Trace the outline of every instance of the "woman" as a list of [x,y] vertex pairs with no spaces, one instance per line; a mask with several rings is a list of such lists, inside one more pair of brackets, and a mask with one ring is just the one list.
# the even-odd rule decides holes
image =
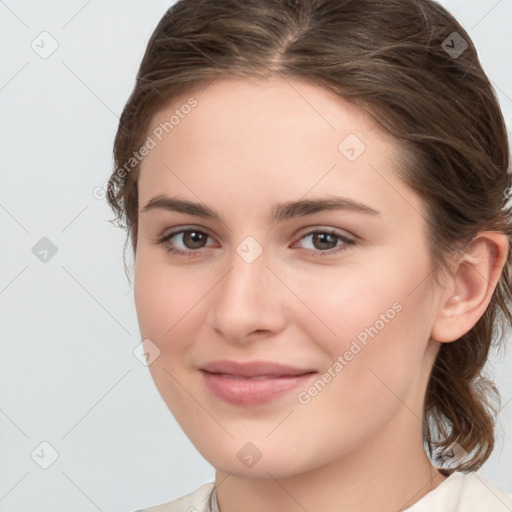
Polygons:
[[182,498],[147,510],[152,511],[433,511],[512,511],[512,497],[476,472],[493,451],[497,390],[482,372],[492,342],[510,320],[511,214],[507,201],[510,183],[508,141],[502,114],[469,36],[447,11],[431,0],[248,0],[181,0],[164,15],[149,42],[133,90],[121,117],[114,150],[115,169],[109,183],[109,202],[127,229],[135,256],[135,302],[148,365],[159,392],[187,436],[216,471],[215,481]]

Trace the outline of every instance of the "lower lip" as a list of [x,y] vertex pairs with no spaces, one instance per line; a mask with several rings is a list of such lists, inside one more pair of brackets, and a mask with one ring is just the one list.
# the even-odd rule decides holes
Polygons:
[[226,402],[238,405],[256,405],[269,402],[290,392],[294,389],[304,384],[315,375],[311,373],[297,376],[279,377],[259,379],[237,378],[233,378],[201,371],[204,377],[208,388],[215,396]]

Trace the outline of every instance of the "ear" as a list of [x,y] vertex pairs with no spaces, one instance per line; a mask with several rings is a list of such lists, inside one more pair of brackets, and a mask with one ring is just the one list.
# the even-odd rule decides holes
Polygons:
[[508,247],[508,237],[502,233],[487,231],[477,234],[464,250],[452,268],[452,272],[440,300],[438,313],[432,326],[431,339],[440,342],[448,342],[455,341],[470,330],[474,326],[484,313],[491,299],[507,259]]

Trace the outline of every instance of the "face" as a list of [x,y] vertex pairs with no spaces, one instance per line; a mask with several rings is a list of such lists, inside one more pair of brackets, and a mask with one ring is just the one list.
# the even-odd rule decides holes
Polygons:
[[[274,78],[264,81],[222,79],[193,94],[194,108],[183,107],[192,95],[182,96],[153,118],[151,137],[156,142],[142,162],[139,183],[139,213],[135,273],[135,301],[141,334],[151,355],[150,371],[163,400],[200,453],[218,470],[242,476],[290,476],[338,461],[355,461],[356,456],[387,457],[397,449],[421,444],[422,401],[438,345],[429,338],[439,294],[433,284],[426,235],[424,202],[397,177],[401,148],[365,111],[308,81]],[[178,109],[180,114],[168,134],[161,128]]]

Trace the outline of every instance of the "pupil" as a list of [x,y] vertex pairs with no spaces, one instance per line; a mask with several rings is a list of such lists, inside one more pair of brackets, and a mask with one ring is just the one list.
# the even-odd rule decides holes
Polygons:
[[[319,248],[328,249],[332,248],[336,246],[336,239],[333,234],[325,233],[321,233],[319,234],[317,233],[313,235],[313,242],[315,246],[317,246],[317,242],[319,242],[321,246],[316,248]],[[328,246],[329,247],[322,246],[322,244],[327,244]],[[329,239],[330,237],[331,241],[329,242],[328,238]]]
[[186,246],[192,246],[188,248],[195,248],[202,247],[202,246],[204,242],[203,238],[204,238],[202,233],[200,233],[193,231],[189,231],[191,232],[186,232],[184,236]]

